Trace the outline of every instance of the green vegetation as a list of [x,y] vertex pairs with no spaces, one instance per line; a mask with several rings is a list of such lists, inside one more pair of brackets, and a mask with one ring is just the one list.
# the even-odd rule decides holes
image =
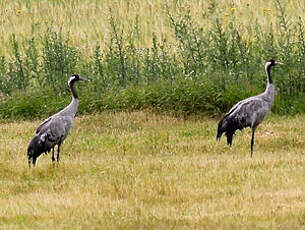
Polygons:
[[121,112],[77,117],[73,130],[63,146],[60,165],[52,168],[51,155],[42,155],[38,160],[37,166],[29,170],[26,157],[26,147],[40,121],[28,121],[0,124],[0,176],[0,229],[7,229],[203,229],[304,229],[304,205],[305,199],[304,162],[305,136],[304,115],[287,118],[271,116],[258,128],[254,156],[250,159],[250,145],[251,133],[249,129],[237,133],[231,148],[226,145],[225,138],[218,143],[215,139],[217,120],[190,118],[186,120],[169,116],[156,115],[149,111],[131,113]]
[[[172,2],[156,1],[152,4],[148,1],[116,1],[95,1],[94,5],[86,1],[7,1],[1,3],[4,15],[8,14],[12,17],[2,18],[2,26],[8,26],[11,20],[15,20],[22,25],[10,28],[2,37],[0,51],[0,117],[6,119],[26,118],[45,116],[55,112],[69,101],[69,94],[65,87],[69,74],[77,73],[91,79],[90,83],[80,86],[81,94],[81,105],[79,113],[84,114],[107,110],[134,110],[152,108],[156,110],[185,115],[200,113],[216,114],[224,112],[240,99],[263,91],[266,83],[264,68],[264,62],[271,57],[286,63],[273,71],[278,91],[273,112],[280,114],[294,114],[304,112],[305,62],[304,22],[301,11],[305,7],[300,4],[297,12],[290,7],[298,2],[274,0],[260,6],[260,2],[226,3],[215,0],[204,3],[200,1],[176,1]],[[101,16],[101,12],[108,12],[106,15]],[[140,8],[144,11],[135,13]],[[220,4],[225,8],[219,9]],[[56,10],[61,13],[55,14]],[[149,24],[152,19],[156,20]]]

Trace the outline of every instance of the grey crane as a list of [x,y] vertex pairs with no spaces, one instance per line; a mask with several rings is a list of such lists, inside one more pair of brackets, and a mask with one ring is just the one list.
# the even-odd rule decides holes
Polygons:
[[274,99],[275,89],[271,75],[271,67],[282,63],[276,61],[270,58],[265,65],[265,70],[267,77],[267,86],[264,93],[243,100],[234,105],[226,115],[219,121],[217,135],[216,139],[219,140],[224,132],[227,138],[227,144],[232,145],[233,136],[238,128],[240,130],[249,126],[252,130],[251,147],[251,158],[253,154],[254,140],[255,131],[258,126],[264,119],[270,109]]
[[46,154],[52,150],[52,162],[55,163],[54,149],[57,144],[57,162],[59,162],[60,156],[60,149],[61,145],[68,135],[73,123],[78,107],[79,102],[77,93],[74,87],[75,82],[85,80],[85,79],[76,74],[74,74],[69,78],[68,83],[69,88],[70,86],[72,96],[72,100],[70,104],[59,112],[46,119],[41,123],[37,129],[33,138],[30,142],[27,150],[27,154],[29,166],[32,164],[35,166],[37,158],[43,153]]

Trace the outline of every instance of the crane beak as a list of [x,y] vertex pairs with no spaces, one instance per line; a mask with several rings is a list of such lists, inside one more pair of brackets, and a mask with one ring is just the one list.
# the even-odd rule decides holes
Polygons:
[[88,79],[84,79],[86,78],[79,77],[79,80],[84,81],[91,81]]
[[281,62],[276,61],[275,64],[278,65],[283,65],[283,63]]

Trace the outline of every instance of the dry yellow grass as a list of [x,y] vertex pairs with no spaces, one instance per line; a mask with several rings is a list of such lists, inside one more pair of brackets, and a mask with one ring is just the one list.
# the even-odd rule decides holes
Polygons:
[[148,112],[136,112],[132,113],[105,113],[97,115],[78,117],[71,133],[63,146],[60,166],[52,168],[50,155],[39,157],[37,167],[29,170],[26,158],[26,147],[40,121],[4,123],[0,125],[0,229],[7,229],[234,229],[304,229],[305,207],[304,173],[305,133],[304,116],[289,118],[271,116],[258,128],[254,156],[251,160],[249,150],[250,130],[239,131],[234,140],[232,148],[227,146],[223,138],[219,144],[215,139],[217,121],[207,118],[193,118],[188,120],[152,114]]
[[[5,53],[10,36],[15,33],[17,38],[28,37],[32,32],[32,25],[35,25],[34,30],[34,34],[39,33],[49,26],[53,25],[58,30],[70,33],[72,42],[82,50],[86,55],[86,50],[91,50],[98,43],[103,47],[109,39],[110,28],[109,21],[110,14],[109,9],[111,8],[115,16],[124,26],[124,30],[127,34],[135,25],[135,19],[138,15],[139,22],[140,36],[137,41],[139,45],[150,47],[152,43],[152,33],[156,34],[158,38],[166,37],[171,40],[172,32],[165,11],[165,1],[163,0],[99,0],[94,1],[90,0],[62,0],[50,1],[44,0],[40,1],[28,0],[4,0],[0,2],[0,19],[1,47],[3,53]],[[168,1],[170,11],[174,14],[189,8],[193,17],[199,25],[206,26],[210,24],[212,18],[216,16],[223,18],[225,22],[229,22],[234,14],[238,23],[244,26],[251,26],[255,20],[266,29],[269,29],[271,23],[276,23],[276,13],[274,1],[270,0],[258,0],[254,1],[248,0],[215,0],[216,5],[215,12],[208,11],[213,1],[206,1],[198,0],[190,1],[180,0],[178,1]],[[304,16],[305,6],[304,1],[294,0],[289,0],[287,6],[287,13],[293,17]]]

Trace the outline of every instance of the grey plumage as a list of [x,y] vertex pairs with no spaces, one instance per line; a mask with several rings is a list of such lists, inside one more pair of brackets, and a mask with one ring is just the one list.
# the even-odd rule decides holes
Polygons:
[[283,64],[272,59],[271,59],[266,62],[265,67],[267,78],[267,86],[265,91],[261,94],[246,99],[239,102],[231,108],[229,112],[221,119],[218,125],[217,140],[219,140],[224,132],[227,138],[227,142],[231,147],[234,134],[236,130],[241,130],[247,127],[251,127],[252,131],[251,146],[251,158],[253,153],[255,131],[258,125],[262,122],[269,111],[274,100],[275,88],[270,72],[272,67],[278,64]]
[[69,78],[68,85],[71,90],[72,96],[72,100],[70,104],[65,108],[59,112],[53,115],[42,122],[37,129],[33,138],[30,142],[27,150],[28,162],[30,167],[31,164],[35,165],[37,159],[42,153],[46,153],[46,154],[52,150],[52,162],[56,161],[55,160],[54,151],[55,146],[58,145],[57,154],[57,162],[60,158],[60,147],[61,145],[68,135],[72,127],[73,123],[78,107],[78,97],[74,87],[74,83],[81,80],[85,80],[77,75],[73,75]]

